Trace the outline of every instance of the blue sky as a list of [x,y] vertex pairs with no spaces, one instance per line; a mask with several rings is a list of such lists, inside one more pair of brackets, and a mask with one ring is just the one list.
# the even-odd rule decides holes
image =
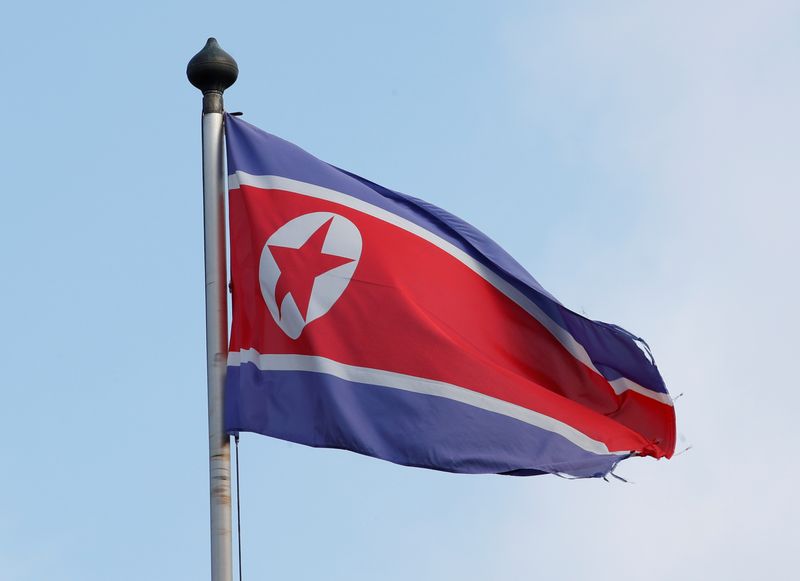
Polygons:
[[405,468],[343,452],[318,450],[247,434],[242,439],[245,577],[252,579],[522,579],[555,576],[567,579],[791,579],[797,567],[793,537],[798,519],[795,416],[800,400],[790,363],[796,358],[800,284],[796,263],[800,144],[800,9],[795,2],[362,2],[28,3],[6,8],[3,24],[4,129],[0,157],[4,185],[0,229],[0,362],[3,372],[0,423],[6,446],[0,493],[0,580],[203,579],[208,571],[207,492],[199,94],[185,79],[186,62],[212,34],[240,63],[240,79],[226,94],[227,109],[333,163],[393,188],[427,199],[465,218],[496,239],[567,305],[592,317],[621,324],[648,339],[678,406],[679,446],[693,449],[671,461],[631,460],[618,470],[635,484],[538,478],[466,477]]

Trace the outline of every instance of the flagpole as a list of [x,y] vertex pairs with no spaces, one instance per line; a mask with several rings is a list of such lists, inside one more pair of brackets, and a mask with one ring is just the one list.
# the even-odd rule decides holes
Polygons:
[[209,38],[204,48],[191,59],[187,67],[187,76],[192,85],[203,91],[202,128],[203,191],[204,219],[206,331],[208,399],[211,560],[211,581],[232,581],[231,483],[230,436],[225,433],[223,419],[223,392],[227,360],[228,337],[226,244],[225,235],[225,179],[223,159],[223,91],[234,83],[238,75],[238,68],[234,59],[221,49],[214,38]]

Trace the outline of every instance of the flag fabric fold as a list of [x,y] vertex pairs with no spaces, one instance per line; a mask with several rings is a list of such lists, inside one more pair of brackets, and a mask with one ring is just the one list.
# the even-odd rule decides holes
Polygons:
[[233,312],[225,401],[226,430],[259,433],[312,446],[345,449],[402,464],[460,473],[563,474],[579,477],[603,476],[629,455],[672,456],[675,442],[675,418],[671,398],[643,340],[618,327],[588,319],[564,307],[504,250],[472,226],[436,206],[386,188],[321,161],[296,146],[226,114]]

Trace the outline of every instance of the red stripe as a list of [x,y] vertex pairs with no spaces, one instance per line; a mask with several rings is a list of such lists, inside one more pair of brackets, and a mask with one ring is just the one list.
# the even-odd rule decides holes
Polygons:
[[[658,456],[671,452],[669,432],[673,424],[671,407],[642,396],[616,395],[603,377],[573,357],[537,320],[451,255],[417,236],[374,217],[342,205],[288,192],[244,186],[231,192],[232,271],[234,284],[234,323],[230,349],[253,348],[262,353],[318,354],[347,364],[380,369],[439,380],[464,387],[543,413],[573,426],[593,438],[605,442],[611,450],[635,450]],[[258,283],[258,267],[261,251],[268,237],[283,224],[300,215],[317,211],[331,211],[350,219],[360,230],[363,241],[362,257],[348,288],[329,313],[308,325],[297,340],[290,339],[278,328],[265,306]]]

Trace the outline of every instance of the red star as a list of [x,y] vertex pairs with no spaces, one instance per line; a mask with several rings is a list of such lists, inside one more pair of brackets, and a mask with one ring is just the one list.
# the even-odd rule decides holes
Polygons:
[[299,249],[269,245],[270,251],[278,266],[280,273],[275,290],[275,299],[279,309],[286,294],[291,293],[304,321],[307,313],[314,281],[316,277],[337,267],[354,261],[349,258],[323,253],[322,248],[333,219],[333,216],[314,232]]

